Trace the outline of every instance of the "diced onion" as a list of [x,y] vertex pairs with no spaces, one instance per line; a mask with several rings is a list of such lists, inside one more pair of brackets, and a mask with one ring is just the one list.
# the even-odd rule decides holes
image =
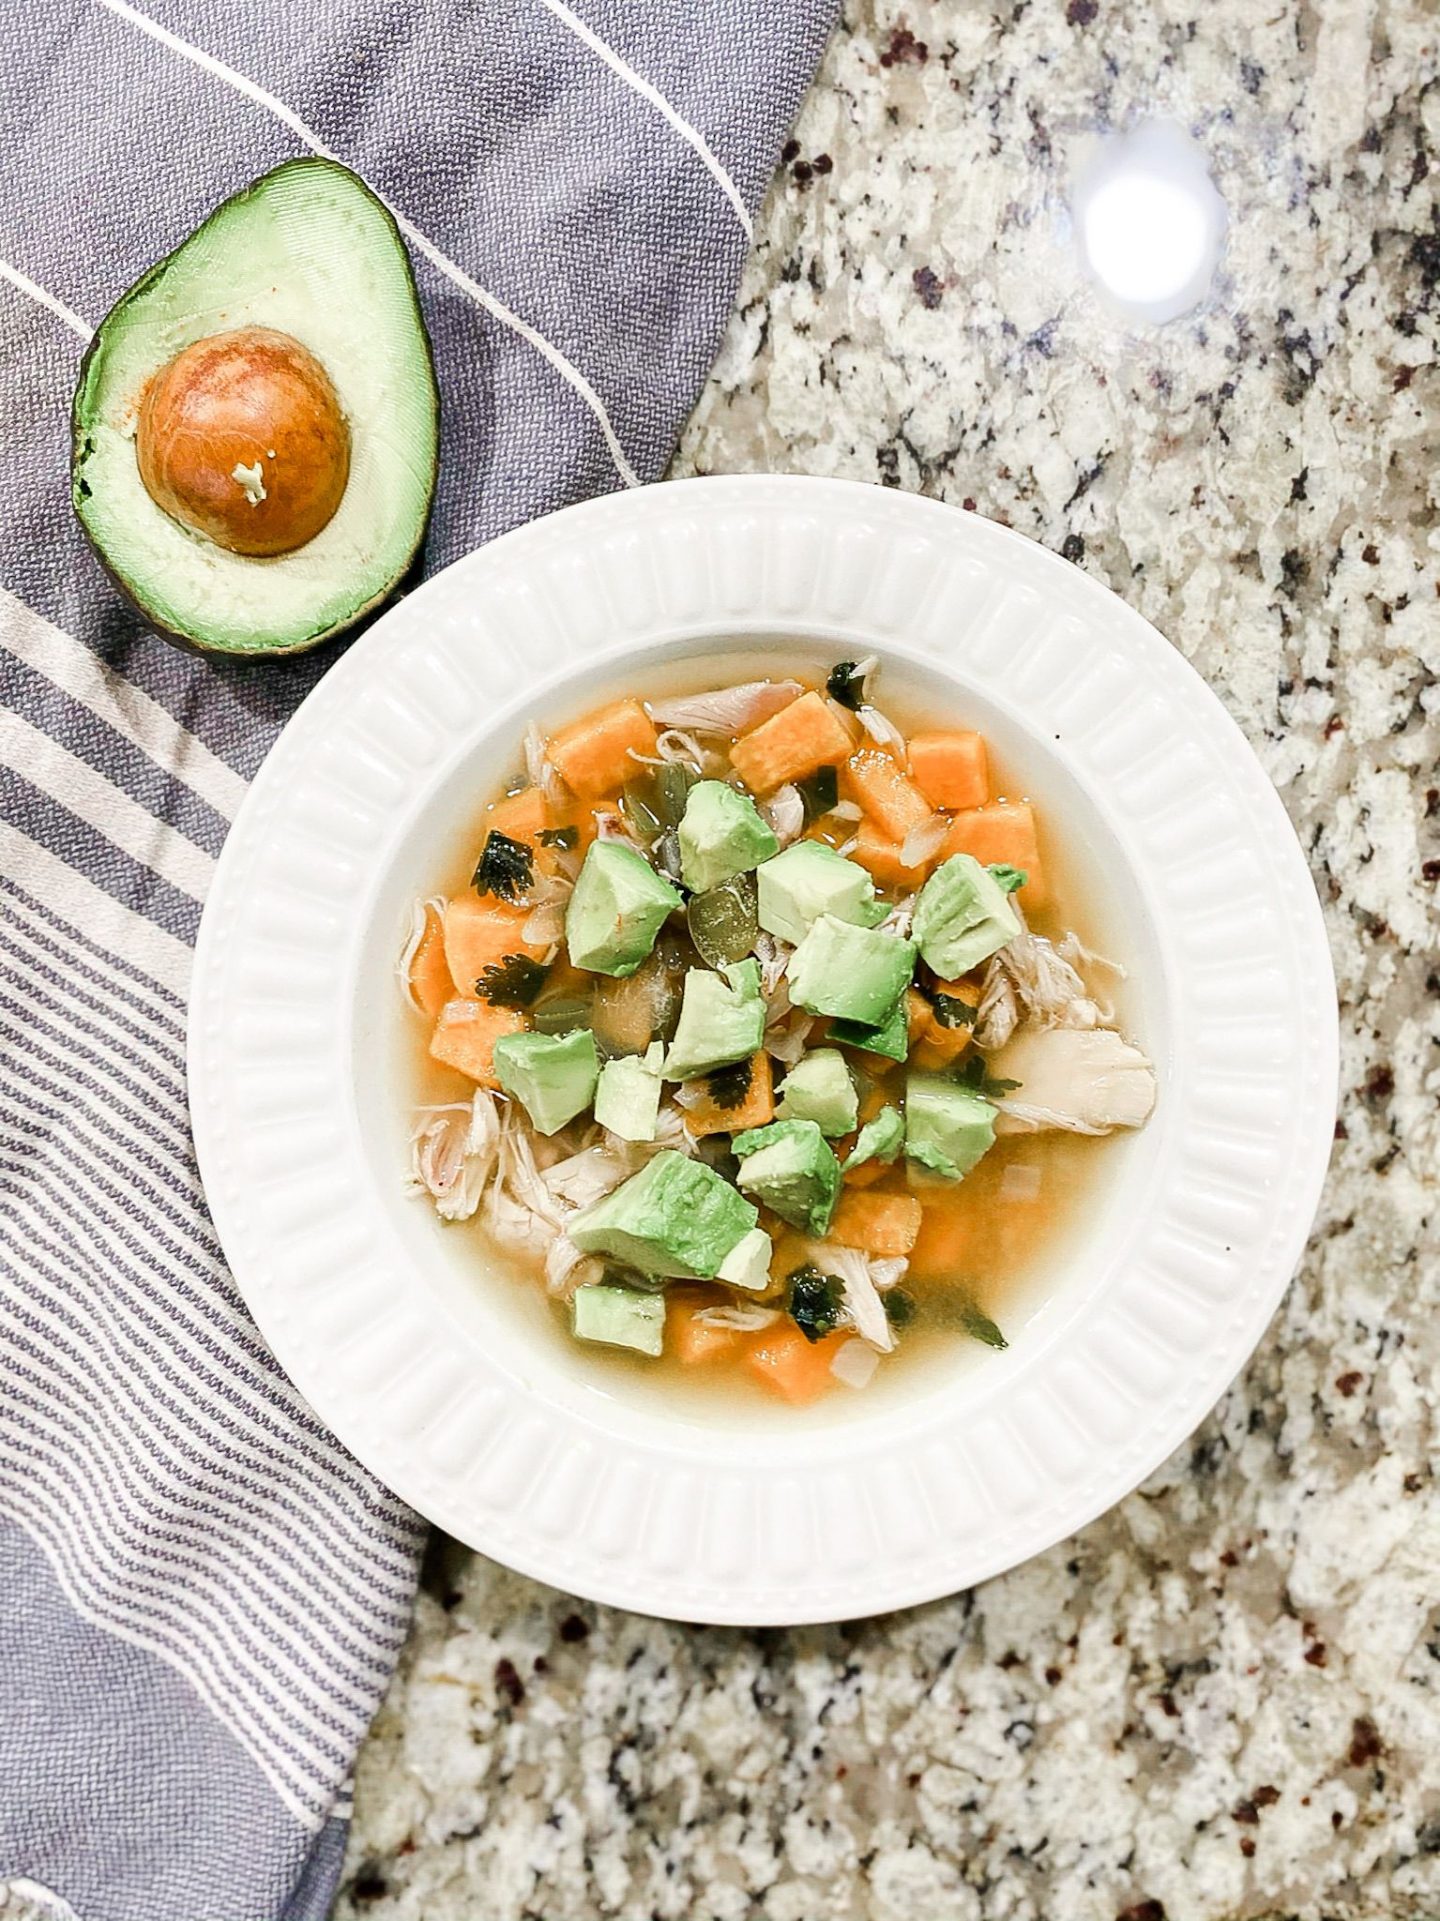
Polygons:
[[899,857],[902,868],[916,868],[930,861],[939,850],[950,825],[943,816],[937,814],[922,822],[908,832],[901,846]]
[[854,1389],[863,1389],[870,1383],[879,1365],[880,1357],[878,1351],[862,1339],[853,1338],[844,1342],[837,1350],[831,1362],[831,1372],[842,1383]]

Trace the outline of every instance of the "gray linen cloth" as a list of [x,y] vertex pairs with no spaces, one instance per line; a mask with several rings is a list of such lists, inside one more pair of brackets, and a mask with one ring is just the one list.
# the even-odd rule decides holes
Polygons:
[[185,1107],[184,1032],[190,953],[212,867],[249,777],[334,649],[285,664],[211,663],[171,649],[121,606],[73,524],[67,499],[68,403],[89,331],[124,288],[231,192],[288,156],[322,150],[355,167],[407,222],[443,399],[441,480],[423,565],[429,571],[529,518],[594,492],[658,478],[718,342],[747,248],[750,221],[831,21],[828,0],[11,0],[0,45],[0,1320],[0,1891],[93,1921],[312,1921],[334,1896],[351,1765],[406,1630],[420,1537],[418,1522],[326,1433],[279,1372],[234,1290],[198,1187]]

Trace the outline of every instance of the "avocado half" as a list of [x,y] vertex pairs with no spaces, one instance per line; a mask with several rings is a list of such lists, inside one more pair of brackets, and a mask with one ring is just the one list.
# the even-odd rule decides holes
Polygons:
[[[146,620],[168,638],[206,652],[265,657],[301,652],[337,635],[382,602],[405,574],[423,538],[436,482],[438,402],[432,355],[406,250],[392,215],[355,174],[334,162],[308,157],[283,164],[226,201],[185,241],[126,292],[101,323],[82,365],[73,408],[72,499],[82,526],[108,571]],[[236,551],[165,507],[152,494],[157,435],[191,489],[209,490],[244,538],[246,514],[283,512],[292,479],[309,504],[297,527],[301,542],[285,551]],[[215,341],[281,347],[282,373],[321,369],[310,383],[266,381],[264,367],[236,368],[236,354],[206,349]],[[266,416],[267,393],[281,413],[316,387],[323,386],[329,438],[310,419],[283,435]],[[170,392],[198,364],[210,390],[199,398]],[[329,459],[329,480],[300,470]],[[226,432],[211,434],[217,410]]]

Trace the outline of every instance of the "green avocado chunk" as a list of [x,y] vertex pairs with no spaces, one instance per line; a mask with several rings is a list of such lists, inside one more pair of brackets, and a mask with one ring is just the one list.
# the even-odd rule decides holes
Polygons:
[[726,1284],[750,1291],[764,1292],[770,1285],[770,1265],[773,1254],[773,1244],[768,1234],[757,1226],[742,1237],[721,1262],[716,1278]]
[[594,1112],[597,1123],[629,1142],[648,1142],[654,1139],[662,1087],[663,1043],[651,1044],[644,1056],[619,1056],[609,1060],[601,1067],[594,1097]]
[[824,1236],[832,1221],[839,1194],[841,1176],[839,1163],[817,1124],[811,1120],[787,1120],[744,1131],[735,1137],[732,1146],[741,1163],[736,1180],[786,1222],[811,1235]]
[[813,1120],[825,1135],[837,1137],[852,1131],[858,1122],[858,1097],[854,1081],[842,1055],[834,1048],[820,1048],[805,1054],[787,1073],[783,1086],[782,1097],[775,1111],[780,1119]]
[[997,1109],[977,1093],[941,1075],[913,1073],[907,1076],[904,1150],[907,1158],[948,1179],[960,1179],[971,1170],[994,1143]]
[[[404,242],[389,210],[352,171],[326,158],[286,161],[222,203],[178,248],[146,272],[101,321],[82,364],[73,407],[72,500],[80,524],[115,582],[154,630],[197,650],[262,659],[301,652],[340,633],[387,598],[407,571],[424,535],[437,473],[438,403],[431,351]],[[141,409],[152,382],[165,372],[174,406]],[[186,431],[202,411],[209,431]]]
[[831,1023],[828,1036],[834,1042],[877,1054],[897,1062],[905,1061],[909,1050],[909,1018],[905,997],[903,993],[885,1020],[877,1025],[867,1025],[852,1021],[836,1020]]
[[835,1016],[869,1026],[882,1025],[890,1019],[912,976],[916,955],[914,943],[896,936],[852,925],[824,913],[812,926],[790,958],[786,974],[791,1001],[810,1012]]
[[600,1066],[593,1035],[589,1029],[579,1029],[560,1035],[531,1031],[502,1035],[494,1044],[493,1057],[496,1074],[503,1089],[521,1101],[538,1132],[552,1135],[587,1107],[595,1094]]
[[665,1078],[678,1081],[688,1080],[749,1057],[763,1045],[766,1007],[761,993],[758,962],[749,959],[715,972],[693,967],[686,975],[678,1024],[665,1059]]
[[678,831],[684,886],[700,894],[739,874],[751,870],[777,852],[780,842],[760,815],[753,800],[720,781],[702,780],[690,789]]
[[578,968],[621,978],[634,974],[650,952],[666,918],[684,903],[676,889],[655,872],[639,853],[621,842],[596,840],[588,850],[567,907],[565,930],[570,961]]
[[570,1220],[566,1231],[570,1240],[584,1253],[604,1255],[656,1278],[712,1279],[734,1246],[758,1223],[758,1210],[707,1164],[668,1149],[654,1156],[644,1168]]
[[776,937],[798,944],[821,915],[867,927],[886,917],[887,908],[875,900],[874,882],[866,870],[819,841],[800,840],[765,862],[757,870],[759,925]]
[[977,967],[1018,935],[1022,926],[1005,887],[984,867],[969,854],[956,854],[941,864],[924,884],[915,903],[912,934],[927,965],[944,979],[952,980]]
[[666,1311],[664,1294],[605,1283],[580,1286],[571,1298],[572,1328],[575,1338],[601,1344],[629,1348],[653,1358],[662,1354]]
[[887,1106],[860,1128],[854,1147],[843,1163],[844,1171],[873,1159],[888,1163],[894,1161],[905,1138],[905,1122],[895,1107]]

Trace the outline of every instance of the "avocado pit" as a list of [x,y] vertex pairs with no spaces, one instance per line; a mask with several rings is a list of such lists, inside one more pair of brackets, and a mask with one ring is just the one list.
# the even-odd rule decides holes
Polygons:
[[184,348],[151,377],[142,399],[135,442],[139,471],[148,495],[167,515],[231,553],[250,556],[280,556],[304,546],[330,522],[340,504],[349,476],[350,432],[334,387],[322,364],[298,339],[272,328],[246,327],[205,337]]

